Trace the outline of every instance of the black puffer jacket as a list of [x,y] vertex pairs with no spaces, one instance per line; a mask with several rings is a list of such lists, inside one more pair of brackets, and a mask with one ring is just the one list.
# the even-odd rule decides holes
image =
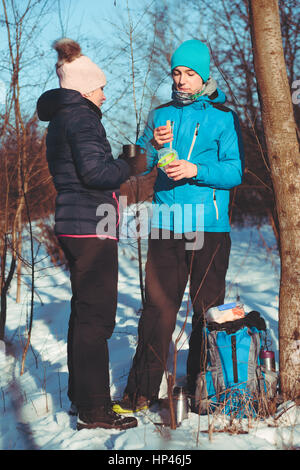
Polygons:
[[118,207],[119,187],[129,176],[129,167],[125,161],[113,159],[110,145],[106,137],[106,133],[101,121],[101,111],[90,101],[74,90],[60,88],[45,92],[38,100],[37,109],[39,119],[43,121],[50,121],[47,136],[47,160],[57,193],[55,220],[55,231],[57,235],[65,234],[72,235],[107,235],[113,237],[117,235],[116,228],[119,218]]

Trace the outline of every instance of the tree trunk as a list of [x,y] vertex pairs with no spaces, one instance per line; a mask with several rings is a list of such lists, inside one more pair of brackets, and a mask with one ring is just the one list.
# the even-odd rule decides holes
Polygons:
[[284,56],[280,26],[278,0],[249,0],[250,19],[255,71],[257,80],[264,130],[274,189],[280,232],[281,279],[280,284],[279,313],[279,346],[280,380],[281,393],[286,398],[294,399],[300,396],[300,171],[299,148],[296,131],[296,127]]
[[16,268],[17,276],[17,284],[16,299],[16,303],[20,303],[21,301],[21,286],[22,266],[22,226],[20,223],[20,230],[18,234],[17,247],[17,257],[18,255],[17,264],[17,270]]
[[5,336],[5,330],[7,311],[7,294],[15,271],[16,263],[16,258],[13,253],[12,256],[9,272],[6,278],[1,287],[0,308],[0,340],[4,342]]

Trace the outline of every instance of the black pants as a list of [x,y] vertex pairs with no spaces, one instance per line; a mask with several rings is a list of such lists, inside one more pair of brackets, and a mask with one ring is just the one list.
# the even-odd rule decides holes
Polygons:
[[68,334],[68,356],[69,384],[68,395],[71,401],[81,408],[93,408],[102,405],[110,405],[109,366],[109,359],[107,341],[114,331],[117,302],[118,263],[117,244],[116,240],[92,238],[78,238],[60,237],[59,240],[69,264],[71,285],[72,289],[71,311]]
[[203,314],[209,307],[222,304],[225,296],[225,279],[228,263],[231,243],[229,233],[205,233],[203,249],[193,251],[186,250],[186,239],[149,239],[148,253],[146,267],[145,291],[146,303],[139,322],[139,336],[137,349],[129,375],[125,393],[143,395],[150,399],[158,396],[162,376],[166,368],[169,346],[176,323],[177,314],[181,304],[189,276],[190,276],[190,294],[193,307],[192,331],[189,344],[189,352],[187,364],[187,376],[189,390],[193,393],[196,379],[200,369],[201,346],[203,322]]

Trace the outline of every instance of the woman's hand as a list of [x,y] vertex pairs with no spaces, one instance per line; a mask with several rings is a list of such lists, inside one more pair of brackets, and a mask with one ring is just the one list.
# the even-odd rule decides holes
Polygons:
[[170,127],[165,126],[162,126],[155,128],[153,134],[153,138],[151,142],[152,144],[157,150],[163,147],[164,144],[169,143],[174,140],[173,139],[173,135],[172,130]]
[[176,160],[172,162],[171,162],[166,169],[166,174],[167,172],[168,177],[176,181],[186,178],[191,178],[196,176],[198,171],[198,169],[197,165],[190,162],[186,160]]

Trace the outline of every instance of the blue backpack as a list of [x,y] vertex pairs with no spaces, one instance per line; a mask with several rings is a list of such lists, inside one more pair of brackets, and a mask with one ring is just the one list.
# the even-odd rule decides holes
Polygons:
[[203,369],[198,376],[197,380],[195,398],[195,410],[200,414],[206,414],[218,408],[221,412],[239,417],[255,415],[259,398],[266,390],[264,372],[261,366],[259,357],[262,344],[262,332],[266,332],[266,326],[265,322],[258,312],[252,311],[243,318],[221,324],[217,323],[208,323],[203,331],[204,353],[205,357]]

